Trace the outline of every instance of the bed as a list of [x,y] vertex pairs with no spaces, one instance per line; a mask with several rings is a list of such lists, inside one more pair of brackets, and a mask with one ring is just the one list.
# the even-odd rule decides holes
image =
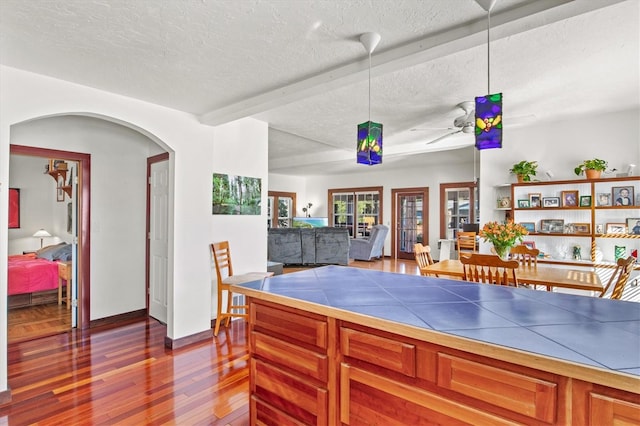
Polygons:
[[9,308],[49,303],[57,301],[58,277],[58,261],[66,261],[71,259],[71,246],[63,243],[53,246],[46,247],[33,254],[21,255],[13,255],[8,257],[8,286]]
[[40,291],[53,290],[58,288],[58,266],[57,262],[42,258],[39,258],[34,255],[14,255],[8,257],[8,295],[32,293]]

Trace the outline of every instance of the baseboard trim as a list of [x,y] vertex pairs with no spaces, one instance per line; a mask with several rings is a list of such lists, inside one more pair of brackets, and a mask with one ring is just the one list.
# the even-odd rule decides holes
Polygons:
[[123,322],[128,322],[134,320],[138,320],[147,317],[147,310],[145,309],[138,310],[116,315],[95,320],[90,321],[89,327],[92,329],[94,328],[114,326],[115,325],[122,325]]
[[0,405],[3,405],[11,402],[12,400],[11,388],[7,389],[7,390],[0,392]]
[[207,330],[188,336],[183,337],[175,340],[165,336],[165,347],[174,350],[195,343],[211,339],[213,338],[213,329],[207,329]]

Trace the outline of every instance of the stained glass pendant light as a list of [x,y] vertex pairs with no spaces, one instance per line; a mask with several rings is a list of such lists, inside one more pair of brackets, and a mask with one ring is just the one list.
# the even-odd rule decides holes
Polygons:
[[369,58],[369,120],[358,125],[357,136],[357,164],[374,165],[382,163],[382,147],[383,127],[381,123],[376,123],[371,121],[371,54],[378,44],[381,38],[378,33],[369,32],[361,35],[360,41],[368,52]]
[[[475,146],[478,150],[502,147],[502,131],[503,127],[502,116],[502,93],[497,93],[476,97],[475,101]],[[488,85],[487,93],[491,93],[490,84],[490,16],[491,10],[495,4],[496,0],[475,0],[487,12],[487,87]]]

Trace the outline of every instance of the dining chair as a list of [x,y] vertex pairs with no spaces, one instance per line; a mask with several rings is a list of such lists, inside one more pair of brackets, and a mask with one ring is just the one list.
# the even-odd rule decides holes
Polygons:
[[516,274],[519,264],[517,260],[503,260],[498,255],[486,254],[470,253],[472,254],[464,254],[459,258],[463,266],[463,279],[467,281],[517,287],[518,283]]
[[478,247],[477,236],[477,232],[470,232],[461,231],[457,233],[457,247],[458,257],[460,258],[461,253],[465,252],[470,253],[475,253]]
[[625,286],[633,269],[633,265],[635,260],[634,256],[630,256],[625,259],[621,258],[617,260],[617,266],[610,278],[607,284],[600,295],[601,299],[605,294],[613,284],[613,288],[611,292],[610,299],[620,299],[622,295]]
[[[262,280],[273,275],[273,272],[253,272],[235,275],[233,271],[229,242],[228,241],[214,242],[210,246],[212,256],[215,264],[217,284],[217,309],[214,335],[217,336],[219,331],[220,326],[224,320],[226,328],[230,325],[231,317],[248,318],[248,305],[244,304],[233,305],[233,295],[230,285],[239,284],[255,281]],[[223,296],[226,291],[227,297],[226,310],[223,311]]]
[[537,261],[540,250],[535,248],[530,248],[525,245],[519,245],[511,248],[510,253],[510,260],[516,260],[519,262],[520,266],[537,267]]
[[[416,261],[420,269],[420,274],[424,276],[431,275],[422,269],[426,267],[435,263],[431,255],[431,249],[429,245],[425,246],[420,243],[414,243],[414,252]],[[437,273],[433,275],[437,277]]]

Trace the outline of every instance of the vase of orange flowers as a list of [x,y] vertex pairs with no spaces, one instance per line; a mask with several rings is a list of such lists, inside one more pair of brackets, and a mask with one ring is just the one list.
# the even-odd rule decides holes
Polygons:
[[529,233],[524,226],[509,221],[505,223],[495,222],[487,222],[479,233],[484,242],[491,242],[497,255],[504,259],[506,259],[511,248],[523,240],[523,237]]

